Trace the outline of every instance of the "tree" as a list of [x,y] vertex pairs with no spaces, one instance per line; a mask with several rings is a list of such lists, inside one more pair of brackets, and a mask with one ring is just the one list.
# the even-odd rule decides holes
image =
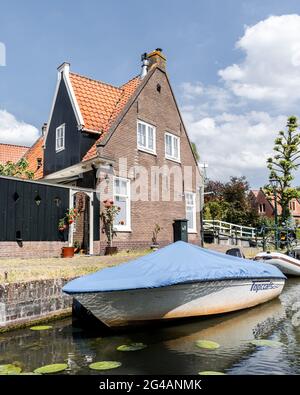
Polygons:
[[207,180],[205,188],[205,192],[207,193],[205,196],[205,202],[213,201],[222,199],[222,194],[224,189],[224,185],[223,183],[219,181]]
[[204,213],[204,219],[210,219],[221,220],[236,224],[250,226],[255,226],[258,219],[258,215],[252,206],[249,196],[249,185],[245,177],[231,177],[229,182],[224,184],[220,182],[208,180],[206,191],[213,192],[213,194],[207,196]]
[[193,142],[191,142],[191,144],[192,150],[197,161],[198,163],[200,159],[200,155],[197,148],[196,144]]
[[[296,116],[290,116],[287,121],[287,130],[283,131],[279,131],[278,136],[275,140],[275,144],[273,150],[275,151],[273,157],[268,158],[267,162],[267,166],[270,171],[270,179],[276,180],[278,185],[276,189],[279,204],[281,207],[281,214],[280,219],[281,223],[287,222],[290,216],[289,204],[292,199],[300,196],[299,191],[291,186],[292,181],[294,177],[292,173],[299,167],[300,163],[300,135],[297,131],[298,125]],[[272,185],[267,185],[266,189],[270,197],[273,196],[274,191]]]
[[26,159],[22,158],[16,163],[9,161],[4,164],[0,164],[0,175],[24,178],[32,179],[34,176],[34,172],[28,170],[29,166],[29,164]]

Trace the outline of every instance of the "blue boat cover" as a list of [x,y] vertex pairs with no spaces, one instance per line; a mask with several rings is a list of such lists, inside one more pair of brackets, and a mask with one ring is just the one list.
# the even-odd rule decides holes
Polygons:
[[187,282],[196,281],[207,281],[229,279],[245,279],[250,278],[263,279],[286,278],[279,269],[272,265],[249,260],[220,253],[209,250],[190,244],[180,241],[178,241],[154,252],[131,261],[119,265],[114,267],[104,269],[92,274],[86,275],[71,281],[62,288],[64,292],[69,293],[98,292],[161,287]]

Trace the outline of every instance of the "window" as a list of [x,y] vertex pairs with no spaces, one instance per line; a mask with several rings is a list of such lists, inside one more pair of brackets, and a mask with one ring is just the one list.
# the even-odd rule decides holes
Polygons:
[[186,216],[188,220],[188,232],[190,233],[197,232],[196,221],[196,194],[191,192],[187,192],[185,195],[186,203]]
[[180,160],[180,138],[176,136],[169,133],[165,133],[165,157],[168,159],[174,160],[179,162]]
[[261,203],[263,204],[259,204],[259,212],[261,213],[265,213],[266,209],[265,203]]
[[57,128],[56,129],[56,152],[57,152],[61,151],[65,149],[65,123]]
[[116,206],[121,208],[119,212],[115,219],[115,223],[114,223],[116,231],[131,231],[130,210],[130,180],[122,178],[117,178],[117,176],[114,180],[114,201]]
[[142,121],[138,121],[137,124],[137,145],[138,149],[151,153],[155,154],[156,152],[156,128],[153,126]]

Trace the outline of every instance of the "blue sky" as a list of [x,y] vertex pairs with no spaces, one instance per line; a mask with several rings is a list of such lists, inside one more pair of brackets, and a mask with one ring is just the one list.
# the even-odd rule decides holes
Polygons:
[[[284,127],[285,117],[291,113],[296,114],[300,99],[297,95],[290,100],[287,96],[293,85],[278,82],[278,76],[294,75],[297,87],[298,61],[297,33],[300,37],[300,3],[296,0],[278,1],[198,0],[154,0],[147,2],[132,0],[103,1],[99,0],[5,1],[1,0],[0,8],[0,41],[6,46],[6,67],[0,66],[0,142],[31,144],[43,122],[47,121],[56,81],[56,67],[64,61],[69,61],[73,71],[117,85],[121,84],[140,72],[140,54],[160,46],[166,55],[168,72],[192,139],[196,141],[203,161],[209,162],[208,176],[225,180],[231,175],[245,174],[255,187],[265,182],[264,159],[270,152],[276,131]],[[285,43],[277,39],[286,36],[286,44],[291,50],[285,55],[292,59],[274,73],[273,81],[273,67],[277,67]],[[261,44],[269,34],[270,42]],[[278,19],[268,19],[272,15]],[[293,14],[292,19],[286,17]]]

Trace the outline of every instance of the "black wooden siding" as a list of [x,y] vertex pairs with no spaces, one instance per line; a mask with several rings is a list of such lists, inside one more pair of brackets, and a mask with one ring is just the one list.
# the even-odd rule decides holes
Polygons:
[[[25,241],[57,241],[62,240],[62,236],[58,229],[58,222],[60,218],[64,217],[65,213],[69,206],[69,189],[26,181],[6,179],[0,177],[0,241],[15,241],[18,239]],[[38,206],[35,199],[40,199],[40,203]]]
[[[44,154],[44,174],[47,175],[81,162],[81,160],[94,143],[97,137],[96,135],[84,133],[78,130],[78,125],[71,103],[64,81],[62,78],[59,88],[52,116],[49,127]],[[56,128],[65,123],[65,149],[59,152],[56,152]]]

